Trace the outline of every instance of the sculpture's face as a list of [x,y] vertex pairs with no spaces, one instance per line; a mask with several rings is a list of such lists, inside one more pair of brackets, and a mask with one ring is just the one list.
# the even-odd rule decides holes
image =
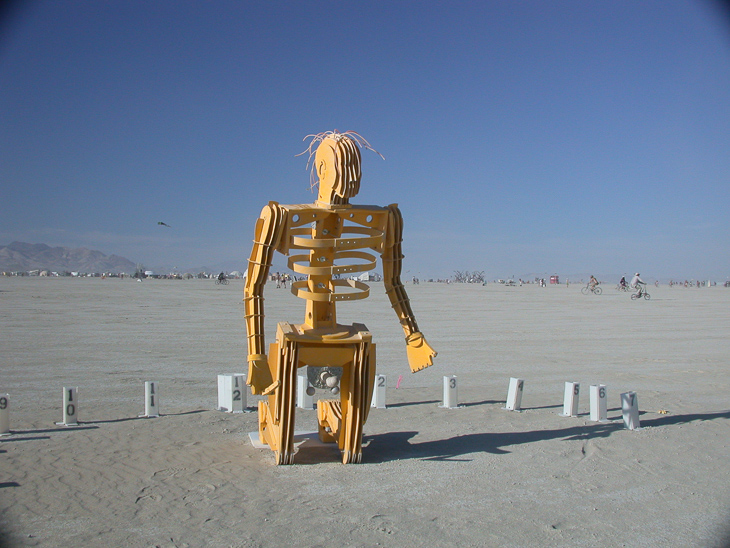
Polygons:
[[316,151],[315,160],[315,166],[319,182],[319,202],[329,204],[340,204],[347,203],[349,199],[358,195],[361,177],[361,156],[359,148],[355,142],[346,136],[342,135],[323,139]]

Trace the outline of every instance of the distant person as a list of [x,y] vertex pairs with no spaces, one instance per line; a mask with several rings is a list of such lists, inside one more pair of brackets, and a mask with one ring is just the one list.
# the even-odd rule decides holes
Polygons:
[[640,278],[640,274],[637,272],[632,279],[630,286],[633,289],[638,289],[638,295],[640,298],[643,294],[643,286],[647,284]]
[[599,283],[597,279],[592,275],[591,275],[589,283],[589,286],[591,290],[594,290],[595,288]]
[[226,277],[224,273],[225,272],[221,272],[218,276],[218,280],[221,281],[225,280],[226,278]]
[[626,280],[626,276],[621,276],[621,280],[618,284],[618,288],[622,291],[626,291],[629,287],[629,285],[627,281]]

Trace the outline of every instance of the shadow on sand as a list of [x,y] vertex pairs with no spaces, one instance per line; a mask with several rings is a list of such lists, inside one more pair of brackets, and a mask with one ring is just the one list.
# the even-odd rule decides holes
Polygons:
[[[567,441],[604,438],[619,430],[624,430],[623,422],[609,422],[547,430],[507,433],[487,433],[467,434],[446,439],[413,443],[409,441],[419,433],[414,431],[386,433],[364,437],[363,441],[368,444],[363,456],[365,463],[381,463],[395,460],[412,459],[446,461],[468,461],[472,459],[458,458],[471,453],[486,452],[494,454],[506,454],[510,452],[503,448],[521,444],[556,439],[563,439]],[[730,411],[714,413],[677,415],[669,415],[641,421],[641,427],[669,426],[697,421],[721,419],[730,419]]]
[[144,415],[139,415],[135,417],[126,417],[115,419],[111,419],[92,421],[86,421],[82,424],[101,424],[116,423],[132,421],[162,418],[169,416],[182,416],[203,413],[208,410],[203,409],[188,411],[174,413],[166,413],[155,416],[148,417]]
[[426,400],[428,401],[410,402],[394,403],[390,403],[386,406],[389,408],[395,408],[411,406],[420,405],[424,405],[440,403],[440,400]]
[[724,412],[710,413],[702,413],[679,415],[665,415],[652,419],[641,419],[641,427],[651,427],[666,426],[689,423],[689,422],[713,420],[718,419],[730,419],[730,411],[722,411]]
[[380,463],[394,460],[411,459],[446,461],[469,461],[473,459],[458,458],[471,453],[486,452],[494,454],[505,454],[510,453],[502,447],[553,439],[564,438],[568,440],[587,439],[606,437],[624,426],[613,423],[606,423],[593,426],[579,426],[561,429],[510,433],[487,433],[467,434],[446,439],[414,443],[408,441],[419,433],[414,431],[388,433],[365,437],[364,441],[369,442],[363,458],[369,463]]

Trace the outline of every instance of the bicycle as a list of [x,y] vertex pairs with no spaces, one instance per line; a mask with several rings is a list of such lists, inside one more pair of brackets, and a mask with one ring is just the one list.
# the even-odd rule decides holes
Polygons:
[[599,295],[602,293],[602,289],[597,285],[593,287],[591,287],[589,283],[588,285],[587,285],[581,289],[581,293],[585,295],[586,295],[590,292],[594,293],[595,295]]
[[646,300],[650,300],[651,297],[645,289],[640,287],[637,292],[632,294],[631,297],[632,300],[636,300],[641,298],[642,297]]
[[619,291],[628,292],[630,289],[628,285],[629,284],[624,285],[620,284],[617,284],[616,289]]
[[222,278],[224,279],[216,279],[215,282],[216,285],[227,285],[229,284],[229,280],[226,278]]

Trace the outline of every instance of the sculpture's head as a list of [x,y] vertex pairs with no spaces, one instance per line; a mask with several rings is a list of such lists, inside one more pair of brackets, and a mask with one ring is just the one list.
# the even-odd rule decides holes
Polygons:
[[354,140],[343,134],[333,133],[323,139],[316,151],[313,169],[318,179],[319,189],[318,199],[320,203],[331,205],[348,203],[349,198],[356,196],[359,191],[361,176],[361,156],[359,148]]
[[[312,187],[319,184],[318,203],[325,205],[336,205],[345,204],[359,192],[361,176],[361,157],[360,148],[366,148],[375,151],[364,138],[352,131],[340,133],[337,130],[304,137],[311,138],[309,146],[302,154],[309,152],[310,160],[314,155],[314,162],[312,168]],[[315,143],[319,143],[316,152],[312,150]]]

